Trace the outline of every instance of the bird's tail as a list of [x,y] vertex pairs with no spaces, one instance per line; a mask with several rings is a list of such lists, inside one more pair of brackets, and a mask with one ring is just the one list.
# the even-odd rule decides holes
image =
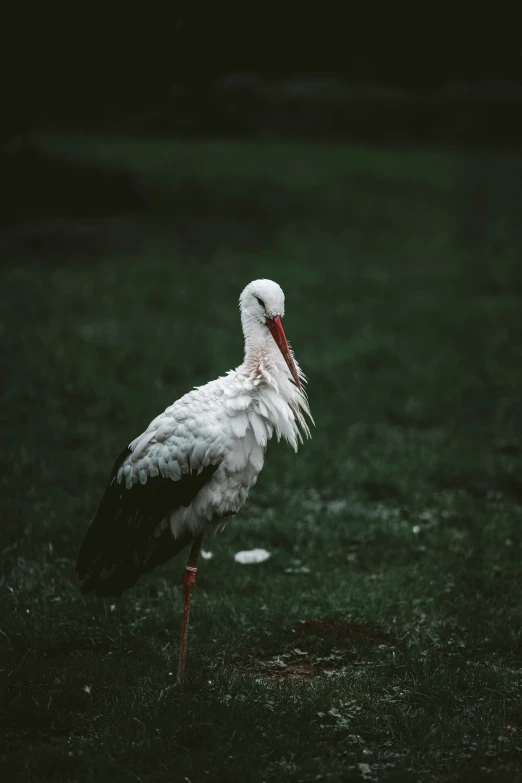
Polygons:
[[101,550],[95,559],[85,566],[77,568],[78,576],[85,580],[81,588],[82,592],[86,593],[92,590],[99,596],[120,596],[135,584],[143,573],[150,572],[155,568],[171,559],[189,545],[193,539],[193,535],[188,533],[176,539],[173,538],[170,529],[166,529],[160,536],[148,539],[141,547],[125,554],[123,558],[114,562],[114,558],[110,551]]

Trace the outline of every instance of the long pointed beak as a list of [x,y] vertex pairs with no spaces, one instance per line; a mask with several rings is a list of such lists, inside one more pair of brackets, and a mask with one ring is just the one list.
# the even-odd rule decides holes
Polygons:
[[275,316],[272,318],[268,318],[266,324],[283,357],[298,388],[301,389],[301,385],[295,364],[290,351],[280,316]]

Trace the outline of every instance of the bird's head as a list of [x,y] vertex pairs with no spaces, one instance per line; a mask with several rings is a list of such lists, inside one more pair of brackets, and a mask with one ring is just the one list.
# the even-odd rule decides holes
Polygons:
[[298,372],[283,328],[282,320],[285,310],[285,296],[281,288],[276,282],[266,279],[258,279],[248,284],[241,294],[240,299],[240,308],[244,334],[247,339],[252,332],[259,332],[259,327],[263,331],[268,330],[280,351],[298,388],[301,389],[301,385]]

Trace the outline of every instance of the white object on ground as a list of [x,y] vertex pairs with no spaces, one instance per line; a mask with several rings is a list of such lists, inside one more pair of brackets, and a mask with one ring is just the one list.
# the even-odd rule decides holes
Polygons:
[[234,555],[234,560],[241,564],[246,564],[261,563],[268,559],[272,555],[267,550],[258,548],[250,550],[246,550],[238,552]]

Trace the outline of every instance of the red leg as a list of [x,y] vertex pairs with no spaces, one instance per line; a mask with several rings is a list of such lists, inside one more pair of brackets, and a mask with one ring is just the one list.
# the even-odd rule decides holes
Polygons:
[[183,582],[184,604],[182,632],[181,637],[181,644],[177,678],[177,683],[181,682],[183,678],[186,658],[190,611],[190,604],[192,593],[196,583],[197,561],[201,546],[203,536],[201,535],[193,540],[191,550],[187,564],[185,568]]

